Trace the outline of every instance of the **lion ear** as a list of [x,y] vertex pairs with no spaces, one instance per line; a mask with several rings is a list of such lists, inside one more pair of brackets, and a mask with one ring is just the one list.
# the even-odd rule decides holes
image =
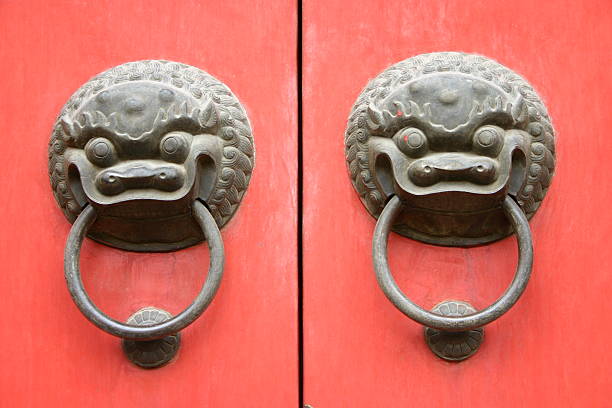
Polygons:
[[60,119],[59,122],[66,136],[70,138],[75,138],[77,133],[75,127],[74,123],[67,115],[63,115]]
[[373,132],[380,129],[383,125],[383,117],[382,113],[371,105],[368,105],[366,112],[366,125],[369,131]]
[[215,104],[210,98],[203,107],[199,113],[198,120],[201,126],[206,129],[210,129],[215,127],[218,122],[218,112]]
[[522,96],[520,94],[509,104],[508,109],[512,117],[516,124],[522,125],[527,123],[528,115],[528,108]]

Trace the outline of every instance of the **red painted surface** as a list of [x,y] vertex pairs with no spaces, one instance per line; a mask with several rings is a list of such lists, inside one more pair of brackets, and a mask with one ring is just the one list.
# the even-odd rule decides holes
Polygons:
[[[296,2],[280,2],[272,7],[264,1],[235,2],[215,1],[114,1],[0,1],[0,125],[3,150],[0,203],[0,307],[2,311],[0,359],[0,407],[290,407],[298,404],[296,205],[297,144],[296,55]],[[246,107],[252,125],[257,149],[256,166],[250,188],[236,216],[222,232],[227,258],[224,279],[215,300],[201,318],[184,331],[179,359],[162,369],[147,371],[132,366],[121,353],[118,339],[104,333],[85,320],[70,299],[63,277],[63,249],[69,226],[54,201],[47,177],[47,145],[54,118],[73,91],[90,77],[110,67],[130,60],[161,58],[184,62],[204,69],[226,83]],[[189,304],[202,284],[209,259],[206,245],[168,254],[134,254],[87,242],[82,255],[85,284],[97,304],[110,315],[122,320],[143,306],[154,305],[176,313]]]
[[[609,103],[611,91],[612,4],[608,1],[570,1],[550,2],[526,0],[502,1],[360,1],[356,2],[304,0],[304,112],[304,378],[305,402],[316,408],[355,407],[609,407],[612,387],[609,320],[612,313],[612,274],[609,239],[612,234],[612,219],[609,211],[612,188],[608,175],[612,172]],[[526,76],[544,98],[557,131],[558,168],[542,207],[531,223],[535,242],[535,261],[532,279],[523,297],[506,315],[486,328],[485,343],[474,357],[456,365],[434,357],[423,341],[422,328],[398,312],[378,288],[371,263],[371,240],[375,221],[366,212],[351,185],[344,160],[343,137],[349,110],[368,80],[393,63],[420,53],[449,50],[482,53]],[[423,244],[393,234],[390,241],[390,262],[401,288],[427,309],[448,297],[468,300],[481,309],[496,299],[511,280],[517,258],[514,238],[472,249],[442,248]]]

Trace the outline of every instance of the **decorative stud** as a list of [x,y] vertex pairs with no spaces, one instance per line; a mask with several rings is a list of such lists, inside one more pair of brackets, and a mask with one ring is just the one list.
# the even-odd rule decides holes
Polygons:
[[[136,365],[143,368],[155,368],[160,367],[170,362],[177,354],[180,344],[180,334],[176,333],[157,340],[138,341],[123,339],[122,344],[124,352],[130,361]],[[134,314],[127,320],[127,324],[139,326],[151,326],[165,321],[170,319],[172,315],[164,310],[153,307],[145,307]]]
[[[461,361],[467,359],[477,351],[481,344],[484,338],[484,328],[480,328],[459,332],[452,332],[436,330],[425,326],[424,332],[427,345],[436,355],[445,360],[452,361]],[[458,317],[476,313],[476,309],[466,302],[450,300],[437,305],[431,310],[436,314],[451,317]]]

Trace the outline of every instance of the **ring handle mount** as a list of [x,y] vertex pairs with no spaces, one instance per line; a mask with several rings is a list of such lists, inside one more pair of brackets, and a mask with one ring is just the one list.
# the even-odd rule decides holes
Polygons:
[[110,334],[121,338],[135,340],[155,340],[178,332],[186,327],[198,318],[211,302],[220,285],[224,266],[224,248],[219,230],[212,216],[204,204],[196,200],[193,205],[193,216],[201,228],[210,250],[210,261],[209,270],[205,281],[199,293],[191,305],[175,317],[150,326],[140,326],[124,324],[107,316],[97,308],[86,292],[81,277],[79,262],[81,247],[88,229],[95,221],[96,213],[93,207],[88,206],[81,213],[70,230],[65,250],[65,261],[64,265],[66,282],[70,293],[75,303],[87,319],[102,330]]
[[[377,281],[387,298],[405,315],[426,327],[426,340],[432,351],[442,358],[455,361],[467,358],[475,352],[483,338],[482,327],[498,318],[509,310],[518,300],[524,291],[530,278],[533,260],[533,250],[530,230],[528,221],[521,209],[510,196],[503,200],[503,209],[516,232],[519,252],[517,268],[513,281],[503,294],[491,305],[478,312],[470,305],[464,302],[452,301],[443,302],[435,307],[432,312],[425,310],[411,301],[401,290],[392,276],[387,260],[387,245],[388,237],[396,216],[401,211],[402,205],[401,200],[394,195],[383,210],[377,222],[373,239],[373,260]],[[480,331],[479,341],[475,344],[468,339],[475,337],[474,331]],[[438,344],[437,339],[441,333],[443,342]]]
[[[75,303],[85,317],[100,329],[112,335],[128,340],[149,342],[156,341],[157,346],[163,351],[168,340],[168,336],[174,335],[195,321],[208,306],[214,297],[220,285],[222,277],[224,264],[224,249],[218,226],[205,205],[196,200],[193,205],[193,215],[196,221],[200,226],[210,250],[210,261],[209,270],[204,285],[192,304],[176,316],[172,317],[164,311],[159,312],[166,317],[158,321],[143,317],[139,318],[139,311],[129,319],[127,325],[109,317],[99,310],[86,293],[81,277],[79,262],[81,247],[88,229],[94,222],[96,218],[95,208],[88,206],[82,211],[72,226],[66,244],[64,265],[66,282],[70,293]],[[169,356],[159,356],[156,366],[160,366],[168,362],[176,352],[176,350]],[[124,350],[130,359],[134,362],[129,349],[124,345]],[[145,364],[149,364],[149,369],[153,366],[145,352]],[[175,346],[178,348],[178,337]],[[130,324],[134,320],[136,325]]]
[[[180,344],[180,333],[175,333],[159,339],[139,341],[126,339],[122,339],[122,348],[128,359],[134,364],[143,368],[157,368],[167,364],[174,359],[178,352]],[[128,325],[148,326],[166,321],[172,318],[171,314],[161,309],[153,307],[145,307],[132,315],[126,322]]]
[[[484,339],[484,328],[478,328],[470,329],[460,332],[451,332],[425,327],[424,330],[425,340],[431,351],[441,358],[450,361],[461,361],[466,359],[472,355],[478,350]],[[432,312],[439,315],[452,317],[463,316],[467,314],[473,314],[478,311],[472,306],[469,303],[455,300],[447,300],[435,306],[432,310]]]

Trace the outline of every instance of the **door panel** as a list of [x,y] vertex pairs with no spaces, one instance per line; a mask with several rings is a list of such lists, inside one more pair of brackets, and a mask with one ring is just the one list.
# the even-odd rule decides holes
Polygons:
[[[137,406],[225,407],[294,406],[298,403],[296,189],[297,176],[296,3],[284,1],[271,7],[264,1],[235,2],[65,1],[9,1],[0,3],[0,77],[0,116],[6,169],[0,200],[0,257],[2,261],[0,308],[4,311],[0,406],[13,407],[29,406],[110,407]],[[141,370],[127,361],[120,348],[119,340],[98,330],[79,313],[68,293],[63,275],[63,248],[70,227],[54,201],[47,174],[47,146],[54,119],[69,96],[90,77],[122,62],[154,58],[183,62],[207,71],[228,85],[246,108],[253,130],[258,159],[250,187],[235,218],[221,231],[226,251],[226,268],[221,287],[210,307],[195,324],[184,330],[178,358],[167,366],[154,370]],[[85,284],[95,303],[111,316],[123,321],[142,306],[155,305],[176,314],[189,304],[202,286],[208,264],[208,249],[203,245],[167,254],[137,254],[114,249],[85,240],[82,263]]]
[[[610,2],[601,1],[548,3],[529,1],[496,2],[484,1],[362,1],[348,5],[342,0],[329,0],[323,8],[316,0],[303,1],[303,156],[304,214],[303,225],[304,399],[313,408],[338,407],[447,406],[459,407],[548,406],[609,406],[610,370],[609,336],[612,332],[603,323],[612,310],[608,294],[612,288],[607,238],[612,232],[612,219],[606,214],[611,187],[605,175],[612,170],[612,143],[605,130],[612,125],[606,106],[611,89],[609,48],[612,44]],[[375,221],[365,210],[350,182],[344,156],[344,132],[351,107],[366,84],[389,65],[415,55],[435,51],[461,51],[481,54],[497,60],[525,77],[543,97],[557,131],[557,169],[551,187],[537,215],[531,220],[535,252],[533,274],[526,292],[511,311],[487,327],[483,345],[473,357],[461,363],[445,362],[431,353],[424,341],[422,327],[402,315],[385,297],[377,284],[372,266],[371,245]],[[467,300],[480,310],[493,302],[511,282],[517,259],[515,238],[469,249],[436,247],[391,234],[389,246],[390,265],[401,289],[426,310],[448,298]]]

